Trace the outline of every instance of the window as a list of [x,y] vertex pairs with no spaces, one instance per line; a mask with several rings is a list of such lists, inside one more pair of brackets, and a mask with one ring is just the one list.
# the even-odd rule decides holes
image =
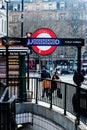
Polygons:
[[18,22],[18,18],[17,15],[13,15],[12,18],[12,22]]
[[65,7],[65,2],[60,2],[60,9],[64,9]]
[[59,20],[65,20],[65,14],[59,14]]
[[40,4],[36,4],[36,10],[39,10],[40,8]]
[[2,33],[4,30],[3,31],[4,23],[3,19],[2,18]]
[[52,8],[52,4],[49,4],[49,10],[53,9]]
[[50,0],[41,0],[44,2],[48,2]]
[[5,34],[6,32],[7,34],[7,22],[8,21],[4,20],[4,30],[3,28]]

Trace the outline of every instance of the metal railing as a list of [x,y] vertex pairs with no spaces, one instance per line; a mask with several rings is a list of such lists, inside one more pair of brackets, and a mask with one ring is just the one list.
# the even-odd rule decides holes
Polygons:
[[10,98],[8,98],[8,88],[6,87],[0,99],[0,129],[3,130],[9,130],[7,129],[11,130],[15,130],[16,126],[15,117],[15,96],[14,95]]
[[[16,102],[20,102],[18,103],[25,102],[33,102],[37,104],[38,104],[39,100],[40,101],[44,102],[49,103],[49,109],[52,109],[54,105],[55,106],[62,108],[64,111],[64,115],[66,115],[68,111],[69,112],[74,115],[76,116],[76,108],[75,108],[77,101],[75,96],[76,90],[76,86],[71,84],[55,80],[55,81],[48,79],[46,80],[50,82],[50,86],[45,93],[44,97],[42,96],[43,90],[43,82],[40,78],[36,77],[29,77],[29,81],[28,78],[22,77],[22,79],[18,78],[9,78],[8,95],[9,98],[11,98],[14,94],[16,98]],[[83,112],[86,112],[87,110],[87,90],[83,88],[80,88],[80,94],[82,98],[80,100],[80,104],[81,110],[79,111],[86,110]],[[87,115],[85,118],[85,113],[82,113],[84,114],[80,116],[80,120],[86,123],[86,119]],[[21,80],[25,80],[26,82],[27,83],[21,86]],[[56,86],[54,90],[53,85],[56,84]],[[18,118],[17,115],[16,118]],[[83,95],[85,96],[82,96]]]

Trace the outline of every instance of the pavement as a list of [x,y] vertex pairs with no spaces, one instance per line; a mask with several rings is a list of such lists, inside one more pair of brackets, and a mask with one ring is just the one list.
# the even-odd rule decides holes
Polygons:
[[[76,85],[75,84],[73,81],[73,74],[69,75],[60,75],[60,79],[64,82],[68,83]],[[84,82],[81,84],[81,88],[85,88],[87,91],[87,77],[86,79],[87,76],[86,74]]]

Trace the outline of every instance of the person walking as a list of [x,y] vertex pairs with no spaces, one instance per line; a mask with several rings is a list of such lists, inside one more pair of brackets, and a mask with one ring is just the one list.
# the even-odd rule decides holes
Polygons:
[[52,78],[52,89],[53,91],[57,89],[57,81],[54,80],[59,80],[60,82],[60,77],[58,75],[56,71],[54,71]]
[[49,89],[51,86],[51,80],[50,82],[51,77],[49,71],[48,73],[45,67],[44,66],[41,74],[42,86],[43,90],[42,88],[42,97],[46,96],[45,95],[45,92],[47,97],[48,97],[48,93]]
[[54,73],[52,77],[52,79],[60,79],[60,77],[58,76],[56,71],[54,71]]

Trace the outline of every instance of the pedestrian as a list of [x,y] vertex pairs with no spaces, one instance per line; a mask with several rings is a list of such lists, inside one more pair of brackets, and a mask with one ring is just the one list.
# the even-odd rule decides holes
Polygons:
[[80,86],[83,81],[84,81],[84,77],[82,73],[79,74],[77,70],[76,70],[74,74],[73,79],[74,83],[78,86]]
[[51,86],[51,80],[50,82],[51,77],[49,71],[48,73],[45,67],[44,66],[41,74],[42,86],[43,87],[42,92],[42,97],[46,96],[45,95],[45,92],[47,97],[48,97],[48,93],[49,89]]
[[41,73],[41,79],[42,81],[47,78],[51,78],[50,73],[47,71],[45,66],[44,65]]
[[52,80],[52,91],[56,90],[57,88],[57,81],[54,80],[56,80],[60,81],[60,77],[58,75],[56,71],[53,73]]
[[60,78],[55,70],[52,77],[52,79],[59,79],[60,81]]

